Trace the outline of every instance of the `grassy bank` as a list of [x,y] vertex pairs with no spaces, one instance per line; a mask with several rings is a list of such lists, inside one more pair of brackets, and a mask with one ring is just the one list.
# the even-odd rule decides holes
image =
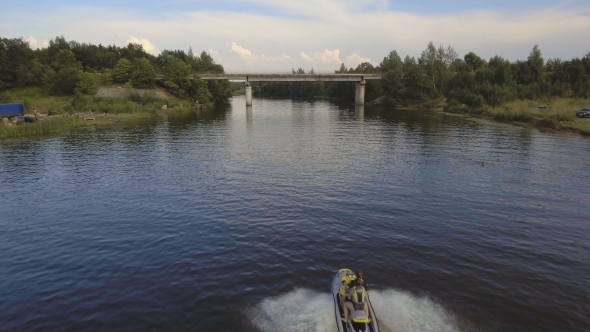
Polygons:
[[[90,96],[58,97],[45,95],[41,90],[33,88],[13,90],[0,94],[0,103],[16,102],[25,104],[27,115],[33,115],[33,110],[37,110],[40,119],[34,123],[8,127],[0,124],[0,138],[11,138],[32,136],[61,134],[77,129],[98,126],[114,126],[135,123],[146,119],[161,118],[171,115],[196,111],[202,107],[209,107],[213,105],[194,105],[188,101],[174,98],[166,99],[159,98],[154,94],[146,94],[142,95],[132,94],[123,98],[113,98]],[[93,120],[85,120],[89,115],[91,111]]]
[[[586,135],[590,135],[590,119],[576,117],[575,112],[581,108],[590,106],[590,100],[563,98],[555,98],[544,100],[520,100],[508,103],[500,107],[493,108],[471,109],[466,108],[459,105],[449,105],[445,106],[445,111],[456,113],[463,113],[479,115],[492,118],[495,120],[506,122],[525,123],[537,127],[571,131]],[[547,105],[547,109],[541,110],[535,107],[541,105]]]
[[54,135],[66,133],[73,130],[87,128],[110,125],[115,126],[123,124],[130,124],[149,119],[152,119],[157,116],[149,113],[135,113],[133,114],[107,115],[99,115],[92,121],[84,120],[84,117],[68,116],[61,116],[41,117],[40,120],[34,123],[8,127],[0,124],[0,139],[5,138],[30,137],[35,136]]

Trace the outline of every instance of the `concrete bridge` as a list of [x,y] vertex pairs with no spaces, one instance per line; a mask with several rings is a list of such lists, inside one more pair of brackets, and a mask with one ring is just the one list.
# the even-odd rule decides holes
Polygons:
[[261,74],[255,73],[233,74],[199,74],[199,77],[204,80],[218,80],[245,81],[246,99],[246,106],[252,106],[252,89],[251,82],[317,82],[321,81],[334,82],[356,82],[355,104],[360,105],[365,105],[365,88],[366,80],[372,80],[381,79],[381,74]]

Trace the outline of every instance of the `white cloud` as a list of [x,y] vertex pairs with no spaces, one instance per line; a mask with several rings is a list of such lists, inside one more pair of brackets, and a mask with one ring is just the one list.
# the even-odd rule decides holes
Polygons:
[[152,54],[153,55],[158,55],[160,52],[149,40],[145,39],[140,39],[132,36],[126,41],[126,45],[130,43],[135,44],[142,45],[144,50],[148,53]]
[[241,58],[247,62],[245,63],[249,65],[258,64],[262,64],[271,65],[279,63],[284,64],[289,62],[293,59],[283,52],[280,56],[268,56],[262,53],[258,54],[254,54],[248,49],[233,42],[230,43],[226,43],[230,53],[238,55]]
[[351,67],[355,67],[362,63],[368,62],[375,66],[379,64],[369,58],[365,58],[355,53],[354,53],[349,56],[346,57],[347,61],[346,60],[346,64]]
[[30,47],[34,49],[36,49],[45,48],[49,46],[49,42],[46,40],[42,40],[40,43],[36,38],[32,37],[30,37],[25,41],[29,42]]
[[301,51],[301,56],[305,61],[314,63],[329,64],[340,64],[343,62],[340,58],[340,49],[335,49],[332,51],[326,49],[320,52],[316,52],[310,55],[309,55]]
[[196,52],[209,49],[230,50],[214,57],[227,69],[234,70],[246,69],[285,70],[312,65],[315,70],[335,70],[342,61],[348,66],[371,59],[381,59],[395,48],[401,56],[419,56],[429,41],[451,44],[460,55],[473,51],[485,59],[498,54],[513,60],[526,58],[534,44],[539,44],[545,58],[559,57],[567,59],[586,54],[590,49],[587,34],[590,29],[590,16],[587,12],[563,7],[507,13],[492,11],[477,11],[431,15],[424,15],[387,9],[383,0],[246,0],[266,9],[263,14],[249,12],[202,10],[187,12],[162,12],[157,16],[122,10],[114,11],[106,7],[66,7],[46,12],[36,11],[18,12],[24,20],[14,21],[9,18],[17,16],[16,12],[4,11],[0,14],[0,22],[12,22],[1,29],[4,36],[11,37],[31,35],[40,40],[63,34],[69,40],[107,44],[123,44],[117,33],[123,36],[141,36],[145,39],[134,38],[152,53],[157,53],[156,45],[161,49],[187,49],[191,44]]
[[236,44],[235,42],[230,42],[232,43],[228,43],[227,46],[230,47],[231,52],[238,54],[238,55],[247,60],[252,58],[252,53],[247,49],[241,46]]
[[213,56],[211,57],[219,56],[219,52],[215,50],[211,49],[209,49],[208,54],[209,52],[209,55]]

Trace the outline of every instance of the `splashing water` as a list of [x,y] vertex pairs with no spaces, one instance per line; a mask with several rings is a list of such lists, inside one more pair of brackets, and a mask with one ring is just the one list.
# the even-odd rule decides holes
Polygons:
[[[250,312],[250,317],[254,325],[263,332],[274,332],[278,331],[293,332],[337,332],[332,296],[328,293],[321,293],[306,289],[297,289],[284,295],[264,300]],[[405,292],[396,290],[387,290],[379,291],[371,290],[370,297],[382,332],[456,332],[460,330],[452,314],[447,311],[441,306],[424,297],[417,297]]]
[[370,291],[370,298],[381,329],[385,331],[406,332],[415,332],[419,331],[430,332],[455,332],[460,330],[452,314],[447,311],[441,306],[426,297],[417,297],[405,292],[396,290],[386,290],[382,291]]
[[320,293],[305,289],[298,289],[275,298],[266,299],[257,306],[252,314],[252,320],[254,325],[264,332],[274,332],[278,331],[293,332],[306,332],[313,331],[320,332],[337,330],[335,320],[334,307],[331,294],[325,293]]

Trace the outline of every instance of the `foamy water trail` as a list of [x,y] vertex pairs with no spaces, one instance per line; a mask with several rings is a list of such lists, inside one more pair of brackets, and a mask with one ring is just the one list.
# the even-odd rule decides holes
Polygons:
[[458,326],[452,314],[447,311],[441,306],[437,304],[425,297],[417,297],[405,292],[396,290],[385,290],[383,291],[371,291],[369,295],[381,329],[390,332],[415,332],[419,331],[430,332],[450,332],[461,331]]
[[[286,294],[264,300],[249,313],[254,325],[263,332],[274,332],[278,331],[293,332],[337,332],[332,296],[328,293],[321,293],[305,289],[297,289]],[[461,331],[452,315],[441,306],[425,297],[417,297],[405,292],[397,290],[387,290],[379,291],[371,290],[370,297],[382,332],[454,332]]]
[[275,332],[279,331],[292,332],[308,332],[313,331],[318,332],[333,331],[337,331],[334,315],[334,308],[332,297],[329,293],[320,293],[305,289],[298,289],[275,298],[266,299],[257,306],[252,313],[252,321],[254,325],[264,332]]

